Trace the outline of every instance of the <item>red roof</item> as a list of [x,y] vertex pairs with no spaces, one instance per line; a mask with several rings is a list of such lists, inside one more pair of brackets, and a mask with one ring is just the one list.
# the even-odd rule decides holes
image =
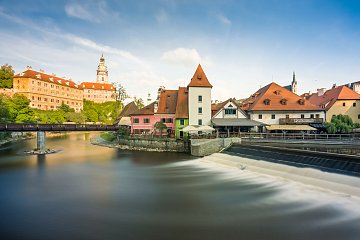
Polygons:
[[73,81],[47,74],[43,72],[40,72],[30,69],[27,70],[21,73],[15,75],[14,78],[27,78],[38,79],[42,81],[46,81],[47,82],[56,84],[70,87],[78,89],[81,89],[82,87],[74,82]]
[[212,87],[212,86],[209,82],[200,64],[199,64],[194,75],[189,84],[188,87]]
[[243,102],[241,108],[248,111],[258,110],[271,111],[301,111],[316,110],[320,110],[320,108],[312,104],[308,101],[299,96],[285,88],[280,86],[274,82],[260,89]]
[[346,86],[338,86],[340,87],[335,87],[326,91],[323,95],[319,96],[318,93],[314,93],[307,97],[308,100],[313,104],[326,109],[327,110],[331,108],[336,101],[337,100],[359,100],[360,98],[360,94],[357,93],[351,89]]
[[154,113],[154,106],[155,102],[153,102],[148,105],[136,111],[131,114],[130,115],[130,116],[137,115],[153,115]]
[[189,118],[188,107],[188,91],[186,87],[179,87],[176,107],[175,118]]
[[80,84],[82,88],[86,89],[90,89],[103,90],[115,91],[116,87],[111,84],[105,83],[86,82],[83,82]]
[[160,95],[160,98],[158,104],[158,109],[156,113],[157,114],[175,114],[177,102],[178,92],[177,90],[163,90]]

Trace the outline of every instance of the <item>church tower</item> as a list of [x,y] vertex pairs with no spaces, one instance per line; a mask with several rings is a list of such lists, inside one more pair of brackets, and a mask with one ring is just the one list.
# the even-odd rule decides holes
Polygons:
[[297,83],[295,75],[295,72],[293,72],[293,79],[291,85],[291,91],[296,94],[297,94]]
[[209,82],[200,64],[199,64],[193,77],[187,87],[188,89],[188,101],[189,121],[189,125],[211,125],[211,94],[212,86]]
[[100,59],[97,71],[97,76],[96,83],[108,83],[108,73],[107,66],[105,64],[105,60],[103,54],[102,54]]

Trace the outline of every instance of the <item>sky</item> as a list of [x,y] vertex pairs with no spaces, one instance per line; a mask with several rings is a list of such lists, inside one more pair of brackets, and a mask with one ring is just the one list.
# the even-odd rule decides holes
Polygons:
[[245,98],[261,87],[273,82],[283,85],[290,85],[294,70],[298,83],[298,93],[313,92],[322,87],[329,88],[334,84],[338,85],[360,80],[360,1],[356,0],[150,0],[62,0],[55,1],[41,0],[0,0],[0,66],[7,63],[13,66],[16,73],[24,71],[28,65],[37,70],[43,69],[47,73],[54,73],[58,76],[69,78],[78,83],[85,81],[95,81],[100,55],[104,54],[109,73],[109,82],[123,85],[130,95],[146,99],[149,92],[153,100],[159,86],[163,85],[167,89],[176,89],[189,83],[200,62],[212,86],[212,100],[225,100],[231,97]]

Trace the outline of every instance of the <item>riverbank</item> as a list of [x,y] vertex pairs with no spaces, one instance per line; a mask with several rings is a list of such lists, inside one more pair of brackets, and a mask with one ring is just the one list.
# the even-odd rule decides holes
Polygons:
[[201,162],[207,164],[205,165],[214,166],[219,171],[226,171],[230,169],[236,171],[240,174],[244,171],[248,171],[262,175],[270,176],[274,178],[277,178],[282,181],[286,181],[290,180],[321,189],[335,192],[343,194],[348,197],[356,196],[360,198],[360,178],[340,174],[325,172],[316,169],[308,168],[301,168],[259,160],[256,160],[248,158],[221,153],[216,153],[201,159]]

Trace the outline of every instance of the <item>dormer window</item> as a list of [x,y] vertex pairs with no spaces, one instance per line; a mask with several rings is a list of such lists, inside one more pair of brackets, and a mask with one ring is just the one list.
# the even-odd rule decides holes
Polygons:
[[271,100],[269,99],[265,99],[264,102],[265,105],[270,105]]
[[280,100],[280,102],[282,105],[286,105],[287,103],[287,99],[284,99],[284,98]]
[[39,74],[38,74],[35,76],[39,79],[41,79],[41,75]]
[[197,79],[201,80],[202,78],[203,77],[199,74],[198,76],[197,74]]
[[280,92],[280,90],[277,90],[273,92],[275,93],[273,94],[280,95],[281,90]]
[[300,105],[304,105],[305,101],[304,99],[299,99],[298,102]]

